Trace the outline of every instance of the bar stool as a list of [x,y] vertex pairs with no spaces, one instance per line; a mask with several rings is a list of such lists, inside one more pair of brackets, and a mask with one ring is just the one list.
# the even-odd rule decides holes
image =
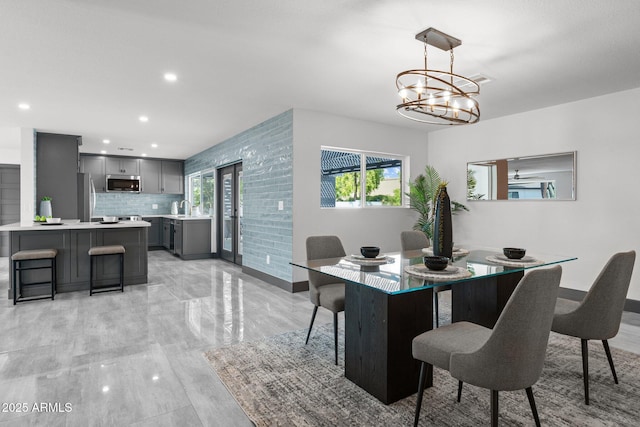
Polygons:
[[[108,246],[96,246],[89,249],[88,253],[90,257],[90,296],[96,293],[115,291],[124,291],[124,258],[125,248],[121,245],[112,245]],[[98,288],[94,291],[94,280],[93,276],[94,264],[94,258],[101,256],[108,256],[111,255],[119,255],[119,263],[120,267],[119,271],[120,277],[118,284],[111,285],[107,288]]]
[[[56,291],[56,263],[57,249],[35,249],[33,250],[24,250],[14,253],[11,257],[12,263],[13,285],[13,306],[18,302],[23,302],[42,299],[49,299],[54,300],[54,296]],[[22,283],[22,271],[33,270],[38,270],[41,269],[50,269],[51,276],[49,281],[26,283]],[[23,298],[22,295],[22,287],[50,283],[51,291],[50,295],[41,295]],[[47,265],[42,266],[23,267],[23,262],[28,261],[41,261],[48,260],[51,262]]]

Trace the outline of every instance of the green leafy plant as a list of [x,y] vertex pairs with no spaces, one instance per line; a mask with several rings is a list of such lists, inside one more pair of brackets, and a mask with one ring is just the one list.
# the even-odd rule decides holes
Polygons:
[[47,196],[43,196],[41,199],[41,201],[50,201],[52,200],[51,197]]
[[[428,236],[430,240],[433,238],[433,226],[435,210],[435,200],[440,185],[446,186],[447,182],[442,180],[438,172],[434,167],[427,165],[423,174],[418,175],[413,181],[409,183],[409,193],[407,193],[410,203],[410,207],[418,213],[418,219],[413,228],[423,232]],[[470,211],[465,205],[455,201],[451,201],[452,209],[452,213],[456,213],[463,210]]]

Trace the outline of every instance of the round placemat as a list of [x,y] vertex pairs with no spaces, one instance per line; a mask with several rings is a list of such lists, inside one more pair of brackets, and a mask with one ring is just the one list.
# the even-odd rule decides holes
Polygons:
[[395,261],[393,257],[373,258],[369,258],[355,257],[352,255],[344,257],[345,260],[357,265],[371,266],[376,265],[383,265],[392,263]]
[[[452,252],[452,256],[456,257],[465,256],[469,254],[470,252],[469,250],[462,248],[455,248]],[[433,255],[433,250],[430,246],[429,248],[424,248],[423,247],[422,252],[428,255]]]
[[544,264],[544,261],[532,258],[530,261],[510,260],[502,259],[495,255],[486,256],[486,260],[491,262],[505,266],[516,267],[529,267]]
[[405,272],[413,276],[435,281],[445,281],[461,279],[470,277],[473,275],[466,269],[461,267],[451,266],[447,267],[447,269],[443,271],[439,271],[429,270],[426,266],[416,265],[409,265],[404,268]]

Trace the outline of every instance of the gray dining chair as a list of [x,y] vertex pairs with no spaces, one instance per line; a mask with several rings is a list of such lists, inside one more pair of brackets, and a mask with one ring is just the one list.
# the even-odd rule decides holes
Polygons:
[[[400,236],[402,252],[407,251],[419,250],[430,246],[429,238],[421,231],[402,231]],[[444,285],[442,286],[437,286],[433,288],[433,302],[435,317],[436,328],[439,328],[439,293],[444,291],[451,290],[451,285]]]
[[562,271],[560,265],[550,268],[531,271],[521,279],[492,330],[470,322],[458,322],[425,332],[413,339],[412,346],[413,357],[421,362],[414,426],[418,424],[426,378],[432,380],[434,366],[448,370],[453,377],[459,380],[458,402],[463,382],[491,390],[491,426],[498,426],[498,392],[525,389],[536,425],[540,424],[531,385],[537,382],[542,371]]
[[[323,307],[327,309],[333,313],[334,329],[335,364],[338,365],[338,313],[344,311],[345,301],[345,284],[336,279],[324,274],[312,271],[308,271],[309,283],[309,297],[314,306],[308,333],[306,338],[305,345],[308,343],[318,308]],[[307,260],[313,260],[331,258],[336,258],[346,256],[343,246],[340,240],[337,236],[311,236],[306,239],[306,244]]]
[[552,331],[565,335],[581,338],[581,347],[583,370],[583,379],[585,404],[589,406],[588,340],[601,340],[608,360],[615,384],[619,384],[607,340],[617,335],[636,257],[634,250],[614,254],[609,260],[594,282],[582,301],[573,301],[561,298],[557,300],[552,327]]

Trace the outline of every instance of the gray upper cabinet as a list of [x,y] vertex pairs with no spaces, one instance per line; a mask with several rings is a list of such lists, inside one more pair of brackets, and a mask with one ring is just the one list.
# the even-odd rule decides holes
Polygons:
[[116,175],[120,174],[129,175],[140,175],[139,163],[139,159],[130,158],[108,157],[106,159],[106,174],[111,174]]
[[139,163],[141,182],[142,187],[140,192],[151,194],[157,194],[161,193],[161,179],[162,163],[160,160],[140,159]]
[[106,181],[105,180],[105,156],[90,156],[80,155],[80,171],[83,173],[89,173],[94,184],[96,192],[105,192]]
[[141,192],[148,194],[184,194],[184,186],[183,161],[178,160],[142,159],[113,156],[97,156],[83,153],[80,157],[80,171],[91,174],[97,192],[105,192],[106,180],[106,175],[139,175],[141,179]]
[[184,182],[183,163],[182,161],[162,160],[162,177],[161,192],[169,194],[184,194]]

